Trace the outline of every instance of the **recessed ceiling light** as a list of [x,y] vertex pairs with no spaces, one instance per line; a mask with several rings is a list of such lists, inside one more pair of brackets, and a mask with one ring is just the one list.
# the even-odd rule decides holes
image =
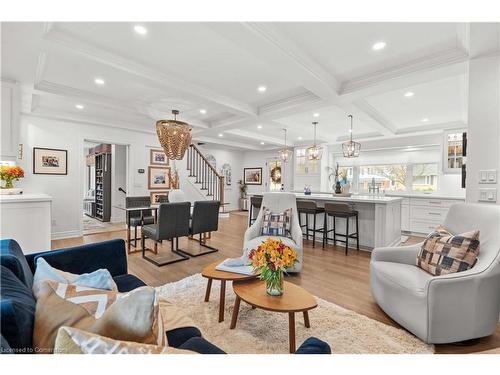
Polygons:
[[410,98],[408,97],[413,97],[414,95],[414,93],[410,91],[409,91],[405,93],[404,96]]
[[304,138],[300,136],[299,135],[298,140],[302,140]]
[[424,122],[428,122],[430,120],[428,118],[424,118],[420,121]]
[[265,145],[265,143],[264,142],[260,142],[261,145]]
[[134,31],[138,34],[141,35],[145,35],[149,32],[148,31],[144,26],[140,25],[135,25],[134,27]]
[[95,78],[94,80],[95,84],[100,85],[104,85],[105,83],[105,81],[101,78]]
[[267,87],[262,85],[263,86],[259,86],[257,89],[259,92],[264,93],[267,89]]
[[80,110],[84,109],[84,105],[80,104],[76,104],[75,107]]
[[258,125],[257,127],[258,129],[262,129],[262,125]]
[[321,115],[319,113],[315,113],[314,112],[313,117],[318,117]]
[[382,41],[378,42],[372,45],[372,49],[375,50],[381,50],[385,48],[386,47],[386,43]]
[[223,137],[223,134],[221,133],[218,134],[219,137]]
[[206,114],[207,112],[207,110],[205,109],[201,109],[199,110],[200,114]]

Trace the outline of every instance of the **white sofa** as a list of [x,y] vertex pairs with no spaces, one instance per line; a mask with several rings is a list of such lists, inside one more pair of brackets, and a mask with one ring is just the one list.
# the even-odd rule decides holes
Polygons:
[[[243,255],[241,259],[248,264],[248,255],[251,250],[256,248],[259,244],[269,238],[278,238],[282,240],[284,244],[294,249],[297,253],[299,262],[295,266],[286,272],[301,272],[303,261],[303,240],[302,233],[299,222],[295,195],[291,193],[279,192],[263,193],[263,199],[261,209],[255,221],[246,231],[244,237]],[[276,213],[282,212],[288,209],[292,208],[291,229],[291,238],[285,237],[261,236],[261,229],[263,218],[263,207],[270,209],[271,212]]]
[[370,266],[371,289],[376,302],[390,317],[422,340],[428,343],[452,343],[492,335],[499,320],[500,306],[500,206],[473,204],[458,204],[451,207],[443,225],[453,234],[457,234],[480,229],[480,250],[477,262],[472,269],[457,273],[438,276],[433,276],[416,266],[416,257],[421,245],[373,249]]

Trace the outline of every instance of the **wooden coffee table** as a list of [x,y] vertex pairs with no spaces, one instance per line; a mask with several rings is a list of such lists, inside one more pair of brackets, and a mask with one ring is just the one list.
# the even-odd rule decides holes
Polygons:
[[257,307],[265,310],[283,313],[288,313],[289,319],[289,349],[290,353],[294,353],[296,349],[295,336],[295,312],[302,312],[305,326],[309,329],[310,325],[308,311],[318,306],[315,298],[311,294],[301,287],[289,282],[284,281],[284,294],[278,297],[268,295],[266,292],[265,282],[258,280],[251,280],[244,282],[234,282],[233,287],[236,297],[230,328],[234,329],[236,325],[241,299],[249,304],[254,308]]
[[219,322],[223,322],[224,318],[225,293],[226,289],[226,281],[239,281],[250,280],[255,278],[260,274],[248,275],[216,270],[215,267],[220,264],[224,260],[220,260],[205,267],[202,271],[202,276],[208,279],[204,302],[208,302],[209,300],[212,283],[213,280],[220,280],[221,282],[220,296],[219,307]]

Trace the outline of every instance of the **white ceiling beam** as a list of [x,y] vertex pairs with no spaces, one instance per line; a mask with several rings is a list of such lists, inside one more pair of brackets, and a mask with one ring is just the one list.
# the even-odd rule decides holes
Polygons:
[[[383,133],[377,132],[368,132],[364,133],[361,133],[353,135],[353,140],[360,141],[358,140],[380,137],[384,137]],[[350,135],[345,135],[347,136],[341,136],[337,137],[337,142],[342,142],[346,141],[350,139]]]
[[226,140],[219,138],[215,138],[207,136],[199,135],[197,135],[197,136],[193,138],[193,143],[200,142],[210,143],[217,144],[239,148],[251,150],[262,150],[256,145],[251,145],[251,144],[232,141]]
[[258,130],[252,131],[254,132],[248,131],[235,129],[233,130],[229,130],[225,132],[225,133],[248,139],[254,140],[256,142],[265,142],[266,144],[283,145],[284,139],[267,136],[262,134]]
[[461,121],[454,121],[452,122],[447,122],[430,124],[422,126],[417,126],[411,127],[401,128],[396,131],[396,134],[399,135],[413,133],[425,132],[430,131],[438,131],[450,129],[462,129],[467,128],[467,124]]
[[362,112],[371,119],[374,121],[370,125],[376,128],[376,130],[384,135],[394,135],[396,132],[396,128],[383,114],[378,111],[365,100],[361,99],[353,103],[353,106]]
[[228,111],[240,114],[249,115],[256,115],[256,109],[249,105],[218,93],[204,87],[185,81],[174,75],[160,72],[91,44],[73,36],[52,28],[44,34],[43,39],[53,46],[57,46],[89,59],[109,66],[121,71],[135,76],[146,81],[148,85],[163,88],[175,89],[197,98],[206,104],[210,103],[224,106]]

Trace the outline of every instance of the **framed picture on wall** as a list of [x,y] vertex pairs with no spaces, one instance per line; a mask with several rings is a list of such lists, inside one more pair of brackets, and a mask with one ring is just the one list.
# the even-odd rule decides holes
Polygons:
[[164,151],[162,150],[157,149],[153,149],[151,150],[150,151],[150,164],[153,165],[169,165],[169,160]]
[[61,175],[67,175],[67,150],[34,147],[33,150],[33,174]]
[[161,199],[164,197],[168,197],[168,191],[158,191],[154,192],[151,192],[150,195],[151,200],[151,204],[159,204]]
[[148,166],[148,188],[152,190],[159,189],[165,190],[170,188],[170,167]]
[[244,168],[244,184],[249,185],[262,185],[262,168]]

